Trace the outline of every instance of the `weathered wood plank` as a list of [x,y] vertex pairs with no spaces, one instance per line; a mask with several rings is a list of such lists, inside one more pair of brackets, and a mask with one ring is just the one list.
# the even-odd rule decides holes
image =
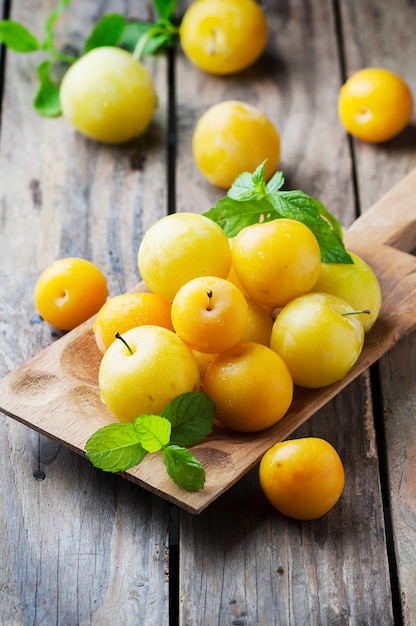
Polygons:
[[[369,383],[364,376],[298,433],[324,436],[339,449],[346,468],[347,486],[339,505],[318,523],[299,523],[286,520],[269,508],[259,491],[256,469],[199,518],[181,514],[181,624],[196,624],[345,623],[391,623],[390,595]],[[4,624],[45,623],[167,623],[167,591],[164,563],[169,509],[161,501],[115,477],[103,476],[77,457],[10,420],[0,420],[4,480],[0,489],[0,548],[3,556],[0,577],[0,618]],[[123,291],[137,282],[136,247],[146,225],[164,213],[166,206],[162,152],[165,144],[163,104],[148,146],[139,142],[127,150],[101,148],[76,136],[59,121],[41,120],[31,111],[28,83],[34,89],[32,60],[8,56],[8,82],[2,124],[0,167],[2,204],[0,208],[0,327],[2,336],[1,375],[14,368],[54,339],[45,325],[28,324],[33,312],[32,285],[41,268],[58,256],[73,252],[93,259],[109,273],[112,293]],[[203,79],[180,59],[177,86],[179,113],[178,210],[205,211],[219,194],[197,177],[188,147],[193,123],[207,105],[232,94],[262,106],[275,121],[282,135],[282,167],[290,188],[299,187],[319,197],[347,226],[355,218],[347,141],[336,121],[334,103],[339,83],[333,15],[330,1],[312,7],[296,1],[277,7],[270,1],[264,3],[273,23],[273,38],[264,61],[237,79]],[[414,537],[407,523],[413,523],[411,494],[413,466],[411,400],[404,406],[400,398],[412,385],[389,356],[382,380],[394,379],[394,396],[384,389],[388,417],[392,408],[395,420],[385,424],[392,441],[391,460],[406,447],[406,455],[392,473],[395,522],[402,535],[398,547],[402,558],[399,564],[410,619],[413,614],[411,568],[415,561],[408,547]],[[364,210],[407,171],[415,156],[406,143],[379,151],[360,146],[359,189]],[[403,19],[384,0],[381,17],[352,4],[351,13],[359,13],[360,32],[349,32],[375,53],[380,43],[367,43],[374,32],[374,20],[400,20],[400,30],[387,33],[396,59],[404,36],[409,51],[413,9],[400,0]],[[64,40],[68,33],[78,41],[107,5],[80,3],[61,24]],[[40,29],[52,2],[39,2],[38,10],[15,1],[13,17]],[[164,94],[163,60],[154,64],[160,93]],[[408,343],[400,342],[397,358],[410,360]],[[44,472],[47,480],[35,481],[32,472]],[[120,1],[119,9],[138,9]],[[146,155],[144,171],[136,169]],[[139,5],[146,12],[148,2]]]
[[416,396],[416,335],[412,334],[409,338],[402,340],[389,355],[380,361],[380,368],[382,387],[383,413],[387,454],[389,485],[389,495],[392,511],[395,549],[402,607],[403,622],[407,626],[416,624],[416,509],[415,500],[416,478],[416,437],[415,428]]
[[[296,624],[391,623],[392,613],[378,468],[368,377],[364,376],[297,431],[294,436],[312,435],[325,437],[339,450],[346,469],[346,487],[340,503],[320,521],[304,523],[288,520],[267,506],[259,490],[256,468],[198,518],[181,513],[181,623],[188,626],[214,623],[219,624]],[[258,65],[239,77],[223,79],[201,76],[182,58],[178,60],[179,140],[178,189],[179,206],[202,210],[223,193],[209,188],[201,179],[192,163],[189,146],[193,125],[205,108],[218,100],[236,96],[259,106],[271,117],[282,135],[282,169],[286,175],[288,188],[300,188],[317,197],[347,226],[354,220],[353,182],[346,137],[337,119],[336,102],[341,82],[334,15],[331,2],[309,5],[296,1],[277,6],[271,2],[264,2],[272,31],[266,56]],[[193,107],[191,100],[192,86],[196,87],[199,99]],[[198,194],[192,197],[192,180],[199,182]]]
[[[396,608],[406,625],[416,623],[416,587],[415,582],[416,556],[414,548],[416,540],[416,513],[414,503],[414,491],[416,470],[415,459],[415,425],[413,420],[415,405],[414,362],[415,334],[405,339],[380,361],[380,378],[382,398],[379,410],[383,412],[379,419],[384,421],[388,482],[385,486],[390,502],[394,536],[394,543],[401,607]],[[342,17],[345,39],[346,70],[348,75],[365,66],[379,66],[388,68],[402,76],[416,95],[416,77],[414,71],[414,60],[416,56],[416,43],[414,35],[416,24],[416,7],[411,3],[401,0],[392,4],[387,1],[364,0],[361,4],[342,2]],[[398,137],[384,144],[373,146],[357,141],[353,142],[357,171],[359,198],[362,209],[366,210],[381,193],[399,181],[416,164],[415,139],[415,112],[410,125]],[[369,19],[375,24],[373,28],[365,27]],[[393,211],[389,219],[394,220]],[[406,247],[410,250],[411,240]]]
[[[0,368],[2,376],[52,342],[56,335],[34,317],[33,291],[37,275],[50,263],[61,256],[76,255],[92,259],[107,274],[112,295],[132,287],[139,279],[136,263],[137,248],[144,228],[167,211],[165,151],[166,141],[166,64],[164,58],[148,61],[159,92],[159,110],[147,136],[121,148],[98,145],[77,135],[63,119],[42,119],[33,111],[31,103],[37,88],[35,67],[40,58],[7,52],[6,76],[1,129],[0,177],[1,193],[0,218],[0,330],[2,338]],[[12,420],[2,417],[0,421],[3,480],[0,489],[0,623],[5,624],[96,624],[133,623],[162,624],[168,622],[168,547],[169,505],[121,479],[96,472],[88,462]],[[109,10],[107,2],[71,4],[56,25],[59,43],[81,45],[98,17]],[[12,18],[26,24],[41,38],[44,21],[57,3],[53,0],[12,2]],[[151,15],[148,3],[113,2],[110,10],[146,18]]]

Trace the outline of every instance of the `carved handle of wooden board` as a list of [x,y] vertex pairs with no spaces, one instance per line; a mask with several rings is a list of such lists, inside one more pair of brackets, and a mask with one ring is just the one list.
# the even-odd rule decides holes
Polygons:
[[382,243],[406,252],[413,252],[416,248],[416,167],[411,172],[383,196],[368,210],[355,221],[348,230],[348,233],[356,233],[368,237],[368,242]]

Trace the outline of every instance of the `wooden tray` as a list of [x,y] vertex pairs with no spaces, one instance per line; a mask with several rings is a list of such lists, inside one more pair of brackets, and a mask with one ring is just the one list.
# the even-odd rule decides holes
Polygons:
[[[416,168],[352,225],[345,234],[346,246],[366,260],[372,266],[380,281],[383,294],[383,306],[378,320],[366,339],[365,347],[357,364],[344,380],[329,387],[316,390],[297,389],[292,407],[288,413],[278,424],[264,432],[251,435],[234,434],[220,426],[203,442],[193,447],[193,452],[205,466],[207,477],[205,488],[197,493],[189,493],[178,488],[169,478],[158,454],[148,455],[140,465],[121,475],[194,514],[198,514],[235,483],[258,462],[265,451],[275,443],[286,438],[298,427],[394,345],[400,338],[416,328],[416,258],[408,253],[416,249]],[[0,411],[83,455],[85,442],[96,429],[115,420],[100,401],[97,383],[98,369],[101,356],[96,346],[90,320],[67,334],[21,366],[0,380]]]

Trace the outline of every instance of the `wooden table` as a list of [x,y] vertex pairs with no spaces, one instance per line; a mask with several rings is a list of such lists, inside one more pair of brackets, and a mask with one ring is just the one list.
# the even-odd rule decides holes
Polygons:
[[[287,519],[268,506],[258,485],[257,467],[197,517],[121,478],[95,470],[87,460],[4,415],[0,420],[2,479],[0,483],[0,623],[5,626],[27,625],[254,626],[314,624],[390,625],[416,623],[416,338],[413,332],[292,435],[324,436],[338,449],[346,469],[346,486],[340,502],[324,518],[310,523]],[[202,180],[193,162],[189,144],[196,120],[210,104],[234,97],[259,106],[276,124],[282,138],[282,168],[288,189],[299,188],[319,198],[347,227],[416,165],[416,133],[414,121],[398,138],[376,147],[347,138],[337,119],[337,94],[343,79],[363,66],[384,66],[403,75],[416,95],[416,6],[404,0],[329,0],[277,2],[263,1],[271,28],[267,52],[257,65],[238,76],[221,78],[205,75],[190,65],[179,49],[174,54],[146,60],[159,92],[159,107],[147,136],[120,148],[99,145],[76,134],[63,119],[41,119],[32,108],[39,56],[2,52],[3,83],[0,146],[0,376],[11,371],[60,336],[37,318],[32,293],[39,273],[56,258],[79,255],[93,260],[107,275],[112,296],[137,284],[136,251],[145,229],[169,210],[205,212],[222,193]],[[118,11],[132,17],[151,18],[150,3],[116,0],[105,2],[73,2],[56,24],[57,43],[80,46],[100,15]],[[42,38],[44,21],[56,4],[53,0],[14,0],[0,5]]]

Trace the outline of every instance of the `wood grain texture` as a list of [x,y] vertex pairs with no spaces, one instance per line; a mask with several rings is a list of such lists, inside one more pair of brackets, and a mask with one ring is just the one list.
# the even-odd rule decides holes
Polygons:
[[[378,470],[378,463],[369,378],[367,373],[295,432],[293,436],[318,435],[330,440],[340,451],[346,467],[347,483],[342,502],[355,521],[338,515],[339,509],[331,511],[331,523],[297,524],[271,511],[257,491],[256,468],[195,520],[185,513],[181,514],[181,623],[191,626],[198,624],[305,624],[392,623],[392,607]],[[339,39],[335,28],[338,17],[332,11],[339,3],[304,3],[303,2],[263,3],[273,28],[266,57],[248,74],[259,78],[259,87],[250,89],[251,83],[240,77],[235,93],[265,109],[276,122],[282,137],[282,169],[287,177],[287,188],[299,187],[316,196],[348,227],[362,204],[364,210],[380,197],[380,180],[382,176],[385,191],[401,178],[394,169],[396,152],[389,152],[380,169],[366,169],[366,176],[371,178],[371,199],[353,196],[355,165],[345,136],[336,119],[336,103],[342,75],[338,54]],[[192,131],[191,121],[218,98],[233,94],[234,78],[227,79],[220,92],[216,79],[208,79],[206,91],[200,79],[198,107],[192,109],[184,96],[179,150],[186,147]],[[352,34],[363,40],[375,27],[374,19],[367,11],[362,18],[361,32]],[[185,63],[177,72],[190,85],[199,80]],[[402,176],[409,171],[410,145],[403,149]],[[351,13],[362,13],[360,2],[344,3]],[[202,204],[213,199],[200,181]],[[383,18],[388,24],[392,8],[383,3]],[[305,540],[315,531],[321,534],[319,543]],[[392,31],[389,35],[392,47],[399,46]],[[189,161],[188,178],[193,165]],[[413,32],[409,21],[407,33]],[[362,182],[365,194],[366,177]]]
[[[409,421],[409,411],[414,403],[414,386],[411,382],[415,338],[413,333],[380,361],[377,375],[380,379],[381,398],[377,417],[385,432],[386,480],[385,491],[391,507],[393,534],[389,539],[394,549],[398,572],[397,604],[401,603],[401,608],[397,609],[396,619],[407,625],[416,624],[416,587],[414,577],[416,559],[412,547],[415,541],[415,510],[409,498],[409,487],[414,479],[414,422]],[[416,6],[404,0],[399,0],[392,5],[386,0],[365,0],[358,4],[342,0],[341,6],[346,76],[350,75],[362,67],[369,66],[382,66],[396,72],[407,81],[414,95],[416,91],[416,76],[414,70],[414,60],[416,56],[416,42],[414,36],[416,25]],[[416,115],[414,111],[410,125],[398,136],[385,144],[374,146],[358,141],[352,141],[353,156],[356,166],[359,207],[364,211],[389,189],[400,181],[415,165]],[[385,220],[376,226],[376,234],[389,241],[390,224],[395,223],[395,232],[399,233],[395,210],[390,210],[386,197]],[[406,240],[401,237],[401,242],[398,247],[410,251],[416,248],[414,239]],[[403,187],[402,202],[406,206],[409,191]]]
[[[413,190],[416,183],[416,169],[413,169],[391,189],[385,194],[369,209],[358,218],[350,227],[348,234],[354,236],[360,232],[363,239],[367,238],[367,248],[371,249],[373,244],[382,243],[405,252],[412,253],[416,247],[416,215],[413,203]],[[367,237],[371,231],[371,240]]]
[[[78,135],[63,119],[42,119],[31,108],[36,89],[37,55],[20,55],[8,52],[2,114],[0,168],[0,319],[1,347],[0,368],[2,376],[52,342],[58,336],[35,316],[33,292],[38,273],[57,258],[75,254],[92,260],[107,274],[112,295],[132,287],[139,279],[136,263],[137,246],[144,228],[166,212],[166,64],[164,58],[148,61],[159,91],[159,108],[148,136],[123,148],[101,146]],[[3,416],[0,421],[2,472],[0,504],[0,621],[4,626],[30,624],[93,624],[136,623],[139,615],[150,625],[168,622],[168,546],[169,506],[118,477],[105,477],[93,470],[88,462],[50,440]],[[108,2],[72,3],[57,24],[58,43],[81,45],[100,15],[109,11]],[[11,2],[12,18],[29,26],[41,38],[45,19],[56,5],[55,0],[35,0],[31,2]],[[151,15],[148,3],[114,1],[110,10],[127,12],[147,18]]]
[[[130,624],[183,626],[299,624],[392,624],[394,600],[389,575],[378,454],[370,378],[367,371],[293,434],[323,436],[336,446],[345,465],[347,480],[342,500],[324,519],[309,523],[290,521],[268,507],[259,489],[256,467],[196,518],[183,510],[180,515],[179,560],[175,567],[168,546],[171,507],[161,499],[123,479],[94,470],[85,459],[6,416],[0,420],[0,438],[3,469],[0,487],[0,622],[6,626],[29,624]],[[136,249],[144,230],[167,210],[166,165],[166,107],[166,65],[163,57],[149,61],[159,92],[160,106],[149,136],[122,149],[99,146],[76,135],[62,120],[41,120],[30,105],[36,88],[34,58],[7,54],[6,87],[3,103],[0,154],[0,376],[13,370],[58,338],[46,325],[37,322],[32,300],[33,285],[40,271],[55,258],[70,253],[90,257],[108,273],[112,295],[137,284]],[[352,142],[352,150],[336,117],[336,97],[343,76],[338,54],[341,34],[348,74],[366,64],[382,64],[403,73],[415,91],[415,8],[410,2],[385,0],[301,2],[264,0],[272,34],[263,61],[240,76],[219,79],[197,73],[177,49],[176,66],[177,134],[176,209],[203,212],[223,193],[206,185],[196,170],[189,150],[193,124],[206,107],[222,98],[238,97],[262,107],[275,122],[282,136],[282,164],[288,188],[300,188],[320,199],[348,228],[359,209],[365,211],[415,166],[414,124],[392,143],[376,147]],[[380,363],[381,393],[384,409],[396,555],[405,624],[415,623],[414,560],[414,435],[413,334],[396,345]],[[70,40],[78,45],[100,15],[113,10],[148,18],[151,2],[123,0],[72,4],[57,26],[60,44]],[[12,1],[12,16],[41,34],[44,18],[55,4],[52,0]],[[170,575],[179,575],[178,593],[171,587],[173,606],[178,602],[180,614],[168,613]],[[90,395],[81,391],[77,402],[88,404]],[[340,6],[341,32],[337,33],[337,11]],[[178,16],[189,2],[181,2]]]
[[410,337],[401,341],[388,356],[380,362],[380,375],[383,387],[383,414],[385,425],[385,435],[387,446],[387,457],[390,487],[390,495],[400,589],[404,625],[409,626],[416,623],[416,565],[416,504],[415,500],[416,486],[415,386],[416,376],[416,338],[414,332]]

